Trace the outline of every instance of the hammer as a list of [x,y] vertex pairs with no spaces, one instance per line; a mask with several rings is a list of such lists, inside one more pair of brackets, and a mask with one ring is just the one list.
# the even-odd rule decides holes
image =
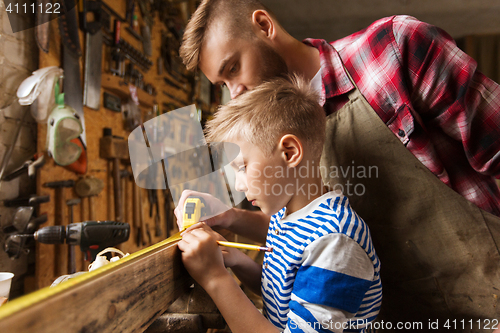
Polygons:
[[[52,188],[55,189],[55,208],[54,225],[64,225],[64,188],[73,187],[76,181],[73,180],[65,180],[61,181],[49,182],[43,184],[44,187]],[[56,249],[56,262],[54,266],[55,271],[55,275],[58,276],[65,273],[60,272],[59,266],[62,261],[61,253],[61,249],[59,245]]]
[[120,170],[120,160],[125,160],[129,159],[128,143],[122,138],[118,137],[112,135],[112,128],[103,128],[103,136],[100,140],[100,157],[111,160],[113,164],[113,169],[112,173],[113,177],[114,193],[115,222],[123,222],[122,212],[123,210],[122,206],[121,193]]
[[124,169],[120,170],[120,178],[122,181],[122,208],[123,208],[122,215],[125,220],[127,217],[127,208],[123,207],[124,206],[123,203],[128,201],[127,200],[127,195],[128,189],[127,191],[128,185],[128,180],[131,174],[131,172],[127,169]]
[[64,205],[64,194],[63,190],[66,188],[73,187],[75,183],[74,180],[64,180],[62,181],[48,182],[43,184],[44,187],[52,188],[55,189],[55,203],[56,207],[55,218],[55,225],[63,225],[64,215],[63,207]]
[[93,197],[98,195],[102,190],[104,186],[103,180],[97,178],[91,177],[86,178],[82,178],[77,181],[75,185],[75,191],[79,197],[83,198],[88,197],[90,215],[88,220],[94,221],[96,220],[95,213],[95,209],[93,201]]
[[[75,246],[71,244],[68,244],[68,274],[72,274],[76,272],[76,263],[75,250]],[[74,198],[66,201],[66,203],[69,208],[69,213],[70,219],[69,223],[71,224],[74,222],[73,213],[73,206],[78,204],[82,201],[81,200],[80,198]]]

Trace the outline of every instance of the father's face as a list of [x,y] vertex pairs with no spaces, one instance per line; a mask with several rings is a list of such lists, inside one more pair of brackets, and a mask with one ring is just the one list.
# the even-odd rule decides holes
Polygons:
[[270,46],[256,37],[248,39],[231,37],[231,34],[227,32],[223,24],[215,22],[208,32],[200,53],[200,58],[199,67],[202,71],[213,84],[225,84],[231,92],[231,98],[234,98],[246,91],[252,89],[264,81],[274,77],[287,73],[287,67],[285,62],[281,56]]

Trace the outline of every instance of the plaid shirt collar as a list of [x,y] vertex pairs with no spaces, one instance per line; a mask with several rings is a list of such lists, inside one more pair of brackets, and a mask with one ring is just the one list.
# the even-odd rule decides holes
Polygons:
[[319,50],[322,72],[322,85],[321,103],[322,107],[327,99],[347,93],[355,88],[348,75],[339,54],[335,48],[326,41],[321,39],[314,39],[308,38],[303,41],[304,44],[317,48]]

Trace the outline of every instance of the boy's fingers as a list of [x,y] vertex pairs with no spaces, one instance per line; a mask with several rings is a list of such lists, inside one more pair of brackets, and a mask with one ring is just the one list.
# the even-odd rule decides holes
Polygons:
[[195,237],[200,241],[204,241],[209,239],[212,238],[210,234],[205,230],[201,228],[196,228],[191,231],[190,234]]
[[182,240],[177,243],[178,247],[181,251],[181,252],[185,252],[187,249],[187,242],[186,242],[183,240]]
[[182,239],[186,241],[187,243],[202,242],[212,238],[210,234],[205,230],[203,228],[199,227],[200,228],[195,228],[188,231],[187,229],[182,235]]
[[200,228],[202,228],[205,223],[203,222],[199,222],[189,227],[182,232],[181,235],[182,236],[186,233],[188,233],[192,231],[193,230]]

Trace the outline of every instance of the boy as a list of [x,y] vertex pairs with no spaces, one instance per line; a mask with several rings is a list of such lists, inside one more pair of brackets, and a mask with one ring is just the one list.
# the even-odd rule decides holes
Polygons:
[[[231,164],[236,172],[236,190],[244,192],[249,201],[271,217],[266,243],[274,251],[266,253],[262,267],[238,250],[218,246],[216,240],[224,239],[203,222],[188,228],[179,244],[184,264],[191,275],[211,296],[233,332],[289,332],[362,331],[379,313],[382,295],[378,258],[373,247],[368,227],[351,208],[346,197],[339,192],[327,191],[317,170],[325,135],[325,115],[306,81],[298,77],[272,79],[222,106],[213,119],[206,123],[207,142],[231,142],[240,146],[240,153]],[[249,301],[225,268],[224,264],[232,269],[242,283],[263,297],[266,320]]]

